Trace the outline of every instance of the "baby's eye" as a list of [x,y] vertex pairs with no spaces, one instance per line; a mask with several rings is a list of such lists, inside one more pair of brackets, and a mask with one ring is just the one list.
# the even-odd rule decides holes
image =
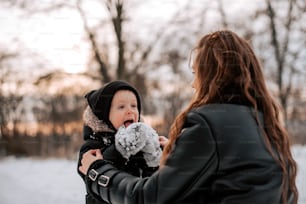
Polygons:
[[124,109],[124,105],[121,105],[117,108],[121,109]]
[[130,105],[134,108],[137,108],[137,105],[135,104]]

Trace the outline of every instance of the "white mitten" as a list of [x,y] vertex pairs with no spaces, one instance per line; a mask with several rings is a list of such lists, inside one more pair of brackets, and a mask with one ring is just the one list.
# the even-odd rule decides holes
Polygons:
[[120,127],[115,135],[115,145],[116,149],[120,152],[123,157],[127,159],[132,155],[134,155],[140,151],[145,145],[146,141],[145,142],[146,138],[145,135],[143,131],[140,131],[140,127],[141,126],[136,123],[132,124],[126,128],[123,126]]
[[150,127],[151,126],[146,126],[146,130],[147,130],[145,135],[146,137],[146,143],[142,150],[143,151],[143,155],[146,162],[149,167],[156,167],[159,165],[160,159],[162,152],[161,147],[160,149],[159,137],[155,130]]
[[158,135],[154,129],[144,123],[139,122],[129,125],[126,129],[123,125],[119,128],[115,136],[115,144],[116,148],[121,154],[124,158],[129,159],[130,156],[136,154],[142,150],[144,158],[146,162],[149,167],[155,167],[159,165],[160,157],[162,152],[159,143]]

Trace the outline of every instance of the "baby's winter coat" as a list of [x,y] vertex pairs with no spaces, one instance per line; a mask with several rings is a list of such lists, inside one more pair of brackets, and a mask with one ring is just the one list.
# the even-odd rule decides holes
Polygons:
[[[101,149],[102,154],[104,159],[109,161],[115,165],[116,167],[129,173],[135,176],[143,177],[147,177],[154,173],[158,169],[160,157],[162,152],[158,141],[158,135],[151,127],[142,123],[134,123],[126,128],[123,126],[119,128],[117,132],[109,128],[104,122],[100,120],[92,113],[90,108],[86,108],[83,116],[84,124],[83,134],[85,142],[80,149],[79,155],[78,168],[81,164],[81,158],[84,153],[91,149]],[[86,199],[86,204],[91,204],[106,203],[97,197],[93,197],[87,192]],[[79,175],[85,180],[85,176],[78,170]]]

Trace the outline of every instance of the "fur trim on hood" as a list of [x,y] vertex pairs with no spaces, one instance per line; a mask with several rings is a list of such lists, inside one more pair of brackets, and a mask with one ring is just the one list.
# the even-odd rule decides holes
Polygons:
[[88,126],[92,129],[93,132],[110,132],[114,133],[116,131],[112,129],[102,120],[99,120],[95,114],[94,114],[89,106],[88,105],[84,111],[83,116],[83,118],[84,124]]

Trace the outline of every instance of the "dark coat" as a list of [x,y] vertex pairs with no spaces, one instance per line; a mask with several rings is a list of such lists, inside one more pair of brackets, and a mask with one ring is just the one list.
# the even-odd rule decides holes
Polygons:
[[[83,130],[84,143],[81,147],[79,152],[79,156],[77,168],[81,165],[81,160],[84,153],[91,149],[100,149],[103,155],[103,158],[113,164],[117,168],[122,170],[134,176],[141,177],[147,177],[154,173],[159,167],[148,167],[143,157],[142,151],[132,156],[128,160],[122,157],[122,155],[116,150],[114,138],[115,132],[107,127],[100,119],[97,124],[96,118],[92,118],[93,115],[90,112],[85,118],[85,124]],[[100,197],[89,193],[91,189],[87,189],[86,204],[98,204],[105,203]],[[85,176],[77,169],[78,173],[82,178],[85,182]]]
[[[148,178],[140,179],[118,170],[106,161],[100,160],[93,163],[88,172],[95,169],[99,174],[97,181],[87,181],[88,188],[92,188],[95,195],[109,195],[102,197],[110,203],[131,204],[170,204],[174,203],[195,204],[217,203],[270,204],[281,203],[281,192],[282,172],[280,167],[270,154],[265,145],[262,133],[255,120],[252,109],[246,106],[229,104],[211,104],[193,110],[187,116],[182,133],[176,142],[175,148],[162,168]],[[105,188],[96,182],[102,178],[108,178],[109,182]]]

